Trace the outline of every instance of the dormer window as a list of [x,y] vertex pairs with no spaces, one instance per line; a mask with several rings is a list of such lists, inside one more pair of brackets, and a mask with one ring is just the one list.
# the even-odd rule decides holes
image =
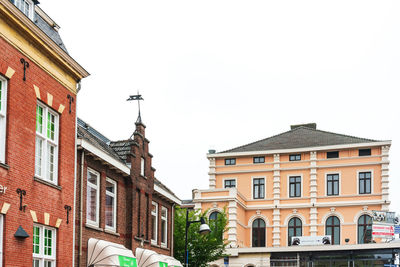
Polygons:
[[34,9],[34,5],[32,1],[30,0],[15,0],[15,4],[17,7],[19,9],[28,17],[32,20],[33,20]]

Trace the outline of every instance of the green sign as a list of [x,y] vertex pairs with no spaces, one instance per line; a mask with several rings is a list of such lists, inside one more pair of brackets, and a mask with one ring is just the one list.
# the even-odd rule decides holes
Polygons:
[[168,267],[168,264],[164,262],[159,262],[159,267]]
[[136,258],[134,258],[123,256],[118,256],[119,260],[119,263],[121,267],[137,267],[137,263]]

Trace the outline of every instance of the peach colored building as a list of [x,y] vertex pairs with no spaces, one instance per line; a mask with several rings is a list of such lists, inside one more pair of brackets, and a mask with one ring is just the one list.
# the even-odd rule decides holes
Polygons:
[[[259,141],[221,152],[209,151],[209,190],[193,190],[193,202],[196,209],[208,210],[208,216],[214,216],[226,206],[229,219],[229,229],[225,237],[228,241],[229,266],[342,266],[365,266],[369,263],[367,253],[373,253],[378,249],[385,249],[388,256],[398,252],[399,243],[382,243],[387,240],[373,239],[371,234],[372,210],[389,211],[389,152],[391,141],[378,141],[317,130],[315,123],[291,126],[291,130]],[[332,245],[292,246],[293,236],[330,236]],[[324,259],[325,253],[332,253],[339,256],[337,265],[329,259]],[[346,253],[350,251],[361,254],[356,260]],[[213,266],[224,266],[223,260],[215,262]],[[387,263],[389,258],[373,264]]]

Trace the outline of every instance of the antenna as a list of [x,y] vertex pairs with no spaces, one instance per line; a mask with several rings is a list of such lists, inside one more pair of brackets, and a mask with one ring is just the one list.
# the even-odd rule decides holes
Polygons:
[[132,101],[137,100],[138,106],[138,117],[137,122],[141,122],[141,118],[140,103],[141,100],[145,100],[143,99],[141,93],[140,95],[138,90],[137,95],[130,95],[128,99],[126,100],[128,101]]

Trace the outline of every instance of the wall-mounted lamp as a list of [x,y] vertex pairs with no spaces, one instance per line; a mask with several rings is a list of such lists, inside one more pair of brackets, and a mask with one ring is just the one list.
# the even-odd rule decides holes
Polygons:
[[21,227],[23,226],[19,226],[15,234],[14,235],[15,237],[20,238],[25,238],[29,237],[29,236],[26,231]]
[[24,205],[22,204],[23,200],[23,196],[27,195],[26,194],[26,191],[19,188],[16,191],[20,198],[20,205],[19,210],[25,212],[26,205]]
[[351,240],[349,238],[345,238],[346,245],[349,241]]
[[72,207],[68,205],[65,205],[64,208],[67,212],[67,218],[66,223],[69,224],[69,212],[71,211]]
[[24,73],[23,77],[23,81],[26,81],[26,69],[29,68],[29,62],[28,62],[23,58],[21,58],[20,61],[23,65],[23,69]]

